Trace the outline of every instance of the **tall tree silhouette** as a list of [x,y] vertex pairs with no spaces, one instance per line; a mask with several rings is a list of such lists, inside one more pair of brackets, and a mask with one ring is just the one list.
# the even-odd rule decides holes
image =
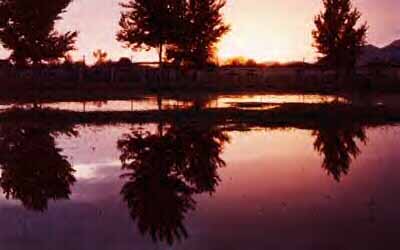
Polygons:
[[323,155],[324,158],[322,166],[328,173],[328,174],[333,176],[336,181],[340,181],[342,176],[348,174],[352,160],[358,157],[360,153],[360,150],[357,144],[357,138],[361,143],[366,143],[367,138],[363,127],[341,116],[338,123],[338,119],[328,119],[320,123],[317,129],[312,134],[317,137],[313,145],[316,151]]
[[362,47],[366,44],[366,37],[368,28],[366,23],[358,25],[361,15],[357,8],[353,8],[351,0],[323,0],[324,10],[316,16],[314,21],[316,28],[312,33],[314,40],[314,46],[321,55],[320,62],[324,63],[335,69],[338,73],[340,72],[348,74],[354,69],[357,60],[361,52]]
[[[76,181],[73,175],[74,171],[71,165],[61,153],[62,150],[56,146],[54,138],[50,131],[42,126],[23,126],[12,124],[2,124],[0,127],[0,168],[1,172],[0,181],[0,185],[7,199],[11,198],[20,200],[24,206],[28,209],[36,211],[43,211],[47,209],[49,200],[68,199],[71,192],[70,187]],[[64,133],[75,134],[68,130]]]
[[55,22],[61,18],[60,14],[63,13],[72,0],[54,0],[50,1],[44,0],[4,0],[0,2],[0,40],[3,47],[12,51],[11,58],[16,64],[21,65],[29,63],[37,64],[46,61],[52,61],[58,59],[63,58],[66,53],[74,49],[74,43],[77,36],[77,32],[68,32],[63,34],[55,31]]
[[226,24],[223,19],[222,9],[226,4],[226,0],[187,0],[185,6],[186,8],[184,18],[178,19],[179,29],[184,34],[178,36],[175,42],[168,50],[168,57],[173,60],[178,64],[183,64],[198,68],[204,67],[215,59],[216,45],[220,40],[230,29],[229,25]]
[[120,5],[125,9],[121,14],[120,24],[119,24],[121,29],[117,34],[117,40],[124,43],[128,47],[134,49],[147,49],[154,48],[158,50],[159,56],[159,64],[161,69],[163,62],[163,53],[167,44],[171,42],[176,35],[176,21],[179,16],[182,16],[179,13],[184,5],[184,0],[130,0]]
[[193,198],[193,194],[206,192],[210,193],[214,192],[219,180],[217,169],[225,165],[220,156],[224,144],[229,138],[218,129],[211,126],[209,131],[204,127],[192,131],[193,126],[183,126],[174,124],[164,130],[163,126],[159,126],[160,131],[153,134],[140,131],[132,131],[132,134],[126,134],[118,143],[118,147],[121,152],[121,160],[123,168],[127,172],[123,177],[128,179],[121,191],[123,198],[128,205],[131,217],[137,222],[138,227],[142,234],[150,234],[154,241],[164,241],[170,244],[189,236],[184,224],[187,213],[195,209],[196,202]]

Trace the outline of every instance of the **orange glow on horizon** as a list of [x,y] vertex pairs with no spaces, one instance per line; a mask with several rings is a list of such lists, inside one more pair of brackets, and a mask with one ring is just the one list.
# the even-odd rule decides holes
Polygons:
[[[301,1],[290,0],[286,1],[229,0],[225,10],[225,21],[231,25],[231,32],[224,37],[218,46],[219,50],[218,54],[221,60],[238,56],[242,56],[256,60],[258,62],[275,61],[284,62],[298,60],[313,60],[315,56],[314,50],[311,46],[312,15],[308,15],[320,8],[318,1],[312,4],[312,9],[305,9],[297,11],[296,18],[289,19],[284,17],[288,14],[288,6],[299,7],[302,5]],[[282,13],[282,18],[278,18],[278,16],[270,13]]]

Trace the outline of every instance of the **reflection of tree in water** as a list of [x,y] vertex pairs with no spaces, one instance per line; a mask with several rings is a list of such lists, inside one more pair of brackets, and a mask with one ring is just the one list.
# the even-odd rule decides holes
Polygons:
[[174,138],[175,148],[180,151],[180,154],[176,154],[181,157],[177,162],[176,169],[195,190],[200,193],[206,192],[213,193],[220,180],[217,172],[218,168],[225,166],[225,162],[220,157],[225,142],[229,141],[228,136],[219,129],[211,126],[206,126],[199,124],[194,125],[176,126],[170,128],[169,132]]
[[367,139],[364,128],[360,125],[339,117],[335,120],[327,120],[320,124],[320,126],[312,134],[317,137],[314,143],[314,149],[324,156],[322,167],[327,170],[329,174],[333,176],[335,180],[340,181],[343,175],[347,175],[353,159],[357,158],[361,152],[357,144],[357,139],[363,143],[366,143]]
[[187,232],[183,224],[187,213],[195,209],[195,202],[192,196],[197,193],[208,192],[213,193],[219,181],[217,169],[226,165],[220,157],[224,145],[229,139],[221,130],[212,126],[202,124],[180,125],[175,124],[163,131],[152,134],[141,131],[133,131],[132,134],[126,135],[117,143],[121,153],[122,168],[130,172],[123,176],[128,179],[121,192],[128,205],[132,218],[136,221],[142,234],[150,234],[154,241],[164,241],[170,244],[187,237]]
[[[54,137],[50,131],[42,126],[19,126],[15,124],[4,125],[3,123],[0,127],[0,167],[1,171],[0,184],[7,199],[11,198],[20,200],[27,209],[38,211],[43,211],[47,209],[49,200],[68,199],[71,192],[70,187],[75,181],[73,168],[67,160],[65,156],[61,155],[61,149],[56,146]],[[74,132],[70,130],[64,132],[70,134]]]

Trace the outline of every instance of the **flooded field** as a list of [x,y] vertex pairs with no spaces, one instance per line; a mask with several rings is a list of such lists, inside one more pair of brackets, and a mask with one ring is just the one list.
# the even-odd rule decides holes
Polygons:
[[[191,249],[195,250],[256,249],[366,249],[381,250],[383,242],[390,245],[400,244],[398,233],[400,201],[400,172],[398,168],[400,140],[400,127],[394,123],[370,123],[365,119],[336,112],[321,120],[314,116],[285,123],[279,122],[279,126],[261,125],[258,120],[249,119],[239,124],[231,120],[227,124],[204,116],[191,118],[181,117],[175,121],[159,119],[155,122],[145,122],[106,124],[72,124],[43,120],[34,123],[23,121],[0,121],[0,186],[2,190],[0,198],[0,245],[2,249],[98,249],[102,250],[117,249]],[[299,103],[318,104],[321,97],[293,97],[282,100],[275,96],[258,96],[237,98],[224,96],[205,105],[224,108],[226,104],[237,102],[250,103]],[[130,103],[110,101],[107,109],[130,110]],[[135,109],[157,109],[157,100],[153,99],[142,106],[134,104]],[[178,100],[164,102],[171,106],[178,105]],[[95,110],[94,106],[88,105],[86,111]],[[325,103],[337,100],[324,98]],[[27,116],[36,116],[28,111]]]
[[[93,101],[63,101],[59,102],[43,101],[38,102],[37,105],[43,108],[48,108],[80,112],[88,112],[99,111],[103,112],[118,111],[142,111],[155,110],[160,108],[165,109],[178,109],[192,107],[198,105],[209,108],[220,108],[237,107],[246,108],[265,107],[271,105],[277,105],[287,103],[329,103],[336,102],[345,103],[349,101],[343,97],[338,97],[331,95],[321,95],[307,94],[303,95],[293,94],[264,94],[262,95],[218,95],[212,96],[200,95],[195,98],[189,97],[167,97],[145,96],[131,100],[115,100]],[[6,110],[13,107],[26,108],[31,108],[35,104],[31,103],[0,103],[0,110]]]

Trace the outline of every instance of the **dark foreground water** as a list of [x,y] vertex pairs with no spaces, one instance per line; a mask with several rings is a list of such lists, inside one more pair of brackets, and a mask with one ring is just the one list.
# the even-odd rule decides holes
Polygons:
[[45,129],[25,127],[17,124],[0,128],[1,187],[3,191],[0,200],[0,249],[65,250],[191,249],[195,250],[274,249],[312,249],[336,250],[400,249],[400,171],[399,167],[400,127],[348,127],[344,128],[322,127],[314,130],[286,129],[254,129],[239,131],[210,126],[190,127],[161,124],[99,126],[79,126],[72,131],[45,132]]

